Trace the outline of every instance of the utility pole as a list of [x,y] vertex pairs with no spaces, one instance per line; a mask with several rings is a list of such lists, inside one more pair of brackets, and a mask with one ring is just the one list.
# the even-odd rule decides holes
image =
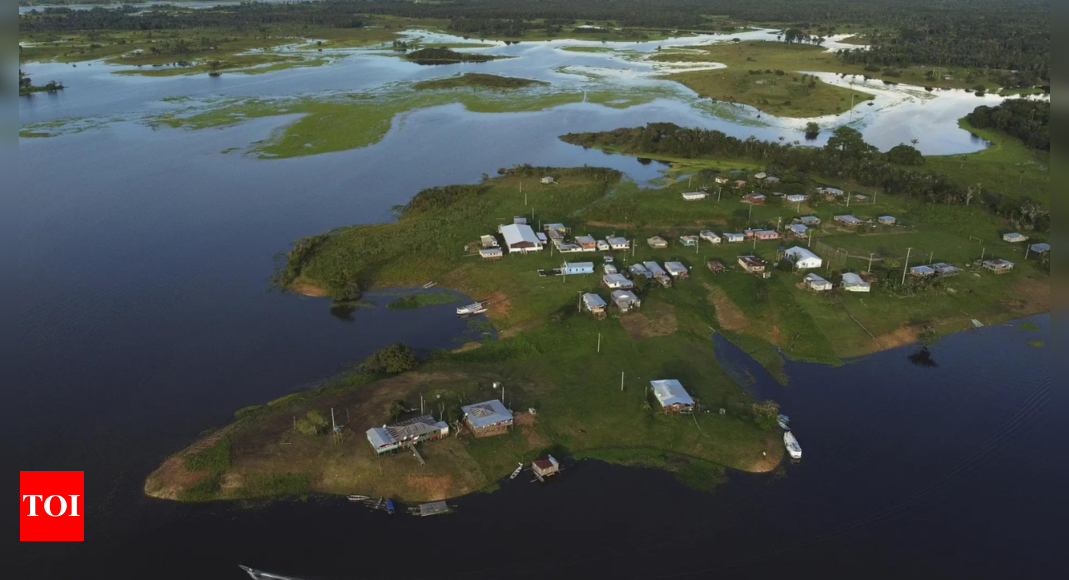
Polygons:
[[982,255],[980,260],[983,261],[986,256],[986,247],[984,247],[982,251]]
[[813,235],[812,230],[811,228],[809,231],[809,239],[808,243],[807,248],[811,248]]
[[637,248],[636,240],[634,239],[633,239],[631,244],[632,248],[632,257],[634,258],[636,254]]
[[718,202],[719,204],[721,200],[723,187],[721,186],[718,191]]
[[929,265],[931,265],[933,263],[934,259],[934,251],[930,253]]
[[579,295],[578,310],[581,314],[582,308],[582,292],[580,291],[578,293]]
[[598,342],[597,353],[600,354],[601,342],[601,340],[602,336],[600,332],[598,335]]
[[751,203],[749,208],[748,221],[748,226],[752,219],[752,212],[754,205],[755,204]]
[[875,255],[870,253],[870,258],[869,262],[868,273],[871,274],[872,270],[872,265],[874,256]]
[[624,372],[621,372],[621,392],[625,391],[624,390]]
[[908,248],[907,255],[903,272],[902,283],[904,286],[909,265],[909,260],[912,248]]
[[425,414],[425,402],[423,394],[421,392],[420,396],[421,402],[421,415]]

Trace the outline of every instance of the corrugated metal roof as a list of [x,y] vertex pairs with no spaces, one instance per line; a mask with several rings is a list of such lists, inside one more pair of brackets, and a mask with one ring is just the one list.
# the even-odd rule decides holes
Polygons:
[[650,382],[655,396],[662,406],[681,405],[694,406],[694,401],[679,382],[679,381],[672,379],[666,380],[655,380]]
[[599,307],[603,308],[607,305],[603,298],[596,294],[588,293],[583,295],[583,302],[588,308],[592,308]]
[[687,269],[682,263],[678,262],[665,262],[665,268],[672,276],[676,276],[688,273],[687,272]]
[[523,224],[510,224],[501,226],[500,232],[505,239],[506,243],[510,248],[525,243],[535,245],[542,244],[531,227]]
[[512,413],[498,400],[494,399],[489,401],[473,405],[462,407],[462,411],[469,422],[473,427],[478,428],[505,422],[510,422],[514,419]]
[[819,256],[806,248],[798,247],[794,247],[786,251],[786,255],[795,258],[796,261],[801,261],[807,259],[813,259],[820,260]]

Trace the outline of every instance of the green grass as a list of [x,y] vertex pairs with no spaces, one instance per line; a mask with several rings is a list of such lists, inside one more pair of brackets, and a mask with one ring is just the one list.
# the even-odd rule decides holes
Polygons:
[[990,147],[975,154],[948,156],[935,156],[926,158],[926,168],[949,176],[963,187],[971,187],[977,190],[988,189],[1006,194],[1030,198],[1050,208],[1050,153],[1029,149],[1018,139],[1000,131],[977,129],[970,126],[964,118],[959,123],[962,128],[990,142]]
[[417,90],[437,90],[463,88],[511,89],[523,88],[536,85],[547,86],[546,82],[529,79],[479,73],[465,73],[456,76],[419,82],[412,86]]
[[219,441],[207,448],[197,453],[186,456],[184,460],[186,468],[192,471],[222,472],[230,468],[231,462],[231,443],[229,437],[222,437]]
[[422,292],[420,293],[407,295],[392,301],[386,305],[388,309],[399,310],[413,310],[429,306],[448,304],[458,302],[459,298],[450,293],[444,292]]

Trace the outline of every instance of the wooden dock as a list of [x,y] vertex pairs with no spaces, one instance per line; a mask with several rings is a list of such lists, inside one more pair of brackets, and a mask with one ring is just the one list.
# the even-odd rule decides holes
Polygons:
[[439,501],[423,504],[416,507],[409,508],[409,513],[419,517],[426,517],[447,514],[451,512],[451,508],[447,505],[445,501]]

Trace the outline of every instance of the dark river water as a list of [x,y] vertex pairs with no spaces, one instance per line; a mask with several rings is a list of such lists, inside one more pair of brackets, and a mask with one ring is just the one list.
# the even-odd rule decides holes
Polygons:
[[[145,477],[161,460],[244,406],[263,403],[335,374],[379,347],[401,341],[423,348],[453,345],[466,332],[449,305],[412,312],[372,308],[356,310],[349,319],[332,316],[325,302],[270,291],[273,256],[297,238],[345,225],[391,220],[391,209],[427,186],[471,182],[512,163],[609,166],[645,182],[660,176],[658,166],[562,144],[557,135],[663,121],[718,127],[735,134],[773,138],[787,126],[749,127],[700,116],[685,102],[664,99],[625,111],[578,103],[542,113],[480,115],[454,105],[409,112],[374,147],[301,159],[265,161],[219,151],[261,140],[290,119],[261,119],[238,127],[203,131],[155,130],[126,118],[97,129],[46,140],[19,139],[16,206],[17,258],[17,374],[4,388],[19,471],[86,471],[85,544],[20,546],[15,578],[241,578],[238,563],[301,578],[704,577],[727,570],[734,577],[762,577],[799,571],[895,578],[908,574],[962,578],[1035,577],[1051,560],[1051,504],[1043,494],[1053,453],[1048,349],[1029,346],[1028,340],[1049,340],[1049,316],[1034,318],[1040,333],[1002,326],[950,337],[931,349],[936,368],[911,364],[912,347],[885,353],[839,368],[789,363],[791,387],[779,388],[725,343],[718,348],[725,363],[755,378],[755,395],[776,398],[792,418],[807,457],[778,476],[735,475],[714,494],[689,491],[665,473],[584,462],[545,488],[515,481],[493,495],[462,498],[458,515],[432,520],[380,517],[332,499],[278,502],[251,510],[228,505],[186,506],[146,499],[140,491]],[[252,78],[136,80],[108,75],[103,66],[73,68],[66,94],[19,100],[19,123],[164,110],[164,96],[298,94],[340,84],[349,90],[456,70],[355,57],[327,68]],[[866,131],[916,131],[928,114],[950,124],[968,103],[948,98],[867,112]],[[939,152],[963,152],[984,146],[958,133],[926,143]],[[561,52],[535,47],[527,57],[540,71],[559,61]],[[568,55],[592,66],[609,66],[602,56]],[[509,74],[524,58],[490,64]],[[34,71],[52,73],[57,65],[39,65]]]

